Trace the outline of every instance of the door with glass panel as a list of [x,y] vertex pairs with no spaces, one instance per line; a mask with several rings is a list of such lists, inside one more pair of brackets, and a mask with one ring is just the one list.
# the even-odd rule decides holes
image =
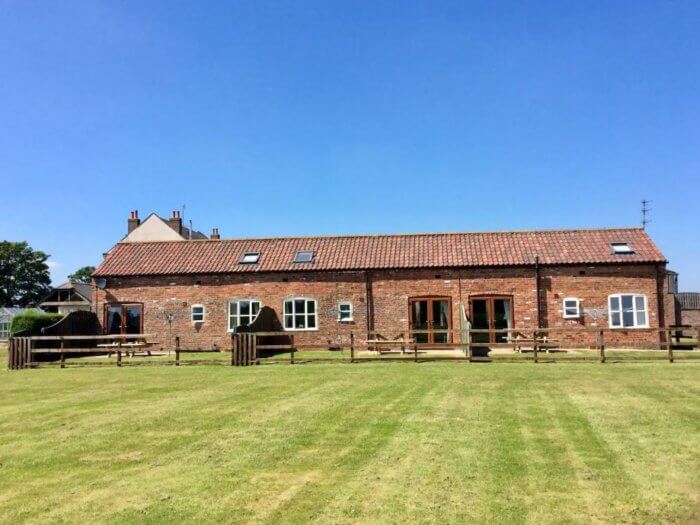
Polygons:
[[143,322],[143,305],[139,304],[105,304],[104,326],[105,332],[110,335],[129,334],[140,334],[144,331],[142,330]]
[[448,344],[451,340],[451,335],[449,331],[451,327],[451,299],[443,297],[429,297],[425,298],[415,298],[409,299],[410,317],[410,331],[420,331],[413,334],[414,340],[420,344]]
[[473,333],[471,339],[474,343],[507,343],[508,333],[499,331],[513,328],[513,301],[511,296],[483,296],[483,297],[470,297],[470,319],[473,330],[486,330],[483,332]]

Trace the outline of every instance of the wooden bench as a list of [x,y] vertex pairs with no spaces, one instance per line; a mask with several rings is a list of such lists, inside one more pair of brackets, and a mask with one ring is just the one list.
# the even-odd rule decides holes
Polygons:
[[[406,354],[406,346],[414,343],[413,339],[397,339],[393,340],[379,339],[371,339],[363,341],[369,346],[373,346],[373,351],[375,351],[379,354],[389,352],[392,350],[391,346],[398,346],[400,349],[402,354]],[[383,346],[387,346],[387,348],[380,348]]]
[[507,338],[507,342],[515,345],[514,349],[516,353],[522,353],[524,345],[529,346],[534,349],[535,342],[537,345],[538,349],[544,349],[546,353],[550,353],[550,350],[558,349],[560,346],[558,340],[552,339],[545,336],[536,340],[530,337],[521,337],[519,336],[514,338]]
[[116,342],[100,344],[96,345],[97,348],[103,348],[110,351],[108,356],[111,356],[112,350],[117,351],[124,350],[127,357],[131,354],[131,357],[135,356],[138,349],[144,349],[147,355],[151,356],[150,348],[160,343],[156,341],[125,342],[120,341],[116,341]]

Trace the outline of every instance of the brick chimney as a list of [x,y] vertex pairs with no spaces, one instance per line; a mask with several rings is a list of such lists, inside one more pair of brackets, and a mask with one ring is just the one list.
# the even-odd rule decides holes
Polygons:
[[141,223],[141,222],[138,216],[138,210],[135,210],[130,212],[130,217],[128,220],[128,233],[130,233],[136,229]]
[[220,236],[218,228],[213,228],[211,234],[210,239],[215,240],[220,240],[221,237]]
[[170,227],[179,234],[182,235],[182,221],[180,211],[174,210],[170,219],[167,221]]

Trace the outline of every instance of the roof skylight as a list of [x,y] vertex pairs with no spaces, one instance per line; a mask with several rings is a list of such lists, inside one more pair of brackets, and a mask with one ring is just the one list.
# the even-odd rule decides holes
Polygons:
[[633,254],[634,251],[627,242],[611,242],[610,245],[613,251],[613,254]]
[[310,250],[300,250],[295,252],[293,262],[296,263],[308,263],[313,262],[314,252]]
[[254,264],[258,263],[260,256],[260,252],[245,252],[239,261],[239,264]]

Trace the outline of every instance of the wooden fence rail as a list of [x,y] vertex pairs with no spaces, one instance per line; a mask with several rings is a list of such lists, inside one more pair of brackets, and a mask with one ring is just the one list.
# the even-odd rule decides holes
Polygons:
[[[483,360],[484,353],[474,352],[480,349],[497,349],[501,348],[532,352],[532,362],[539,363],[543,350],[548,352],[552,347],[593,350],[599,362],[605,363],[608,357],[607,348],[619,344],[618,334],[625,332],[645,333],[659,333],[659,341],[656,348],[666,351],[665,359],[672,364],[679,355],[678,348],[700,348],[700,327],[691,327],[697,339],[684,341],[681,345],[673,342],[677,329],[673,327],[627,330],[594,327],[582,328],[558,327],[554,328],[484,330],[480,329],[424,330],[405,331],[397,336],[393,334],[387,337],[376,331],[361,333],[368,334],[366,340],[360,342],[352,331],[349,335],[349,363],[378,359],[357,354],[358,345],[366,350],[378,349],[377,341],[387,344],[382,346],[391,350],[402,349],[399,359],[416,361],[446,358],[428,354],[433,346],[416,342],[416,335],[427,333],[444,333],[459,334],[455,342],[438,346],[462,350],[462,356],[446,356],[450,359],[474,361]],[[116,354],[116,366],[122,366],[122,356],[124,352],[129,353],[129,340],[146,341],[153,334],[135,334],[131,335],[87,336],[78,335],[10,337],[8,351],[8,368],[15,371],[39,365],[37,354],[59,355],[61,368],[66,367],[66,355],[105,355]],[[296,351],[293,334],[281,332],[232,333],[230,366],[248,366],[265,362],[285,361],[294,364]],[[585,346],[570,346],[568,341],[563,340],[555,343],[551,336],[557,332],[564,334],[587,334]],[[488,342],[474,341],[476,335],[493,333],[503,335],[506,342]],[[211,350],[183,350],[180,345],[180,337],[175,337],[175,365],[180,366],[180,353],[210,352]],[[286,351],[290,354],[287,358],[264,357],[266,352],[277,353]],[[95,342],[82,349],[78,344],[70,345],[71,341],[86,342],[91,339]],[[148,364],[169,364],[174,362],[162,360]],[[226,360],[217,359],[208,361],[224,364]],[[205,361],[187,360],[185,364]],[[346,339],[339,347],[348,347]],[[97,344],[104,341],[115,344]]]

